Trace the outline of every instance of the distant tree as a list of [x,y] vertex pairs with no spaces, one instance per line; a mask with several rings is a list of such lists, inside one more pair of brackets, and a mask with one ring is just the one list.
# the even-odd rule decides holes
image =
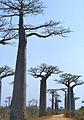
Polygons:
[[0,67],[0,106],[1,104],[1,93],[2,89],[1,91],[2,87],[2,79],[8,77],[9,76],[13,76],[15,74],[13,70],[13,68],[12,70],[9,66],[5,65],[6,66]]
[[52,96],[51,100],[52,104],[52,113],[53,115],[55,110],[54,109],[54,101],[56,100],[54,100],[56,93],[59,89],[49,89],[47,90]]
[[8,101],[8,105],[10,108],[11,102],[11,96],[9,96],[7,97]]
[[58,114],[59,110],[59,102],[61,102],[61,99],[60,101],[58,97],[61,96],[56,93],[55,94],[55,104],[54,102],[55,106],[55,114]]
[[[74,103],[81,98],[79,97],[74,97]],[[75,109],[75,103],[74,105],[74,111]]]
[[[60,76],[61,79],[59,80],[54,80],[56,81],[65,85],[66,85],[68,90],[67,91],[67,107],[66,105],[67,111],[66,110],[67,114],[66,112],[67,116],[70,116],[70,111],[72,113],[73,110],[74,112],[74,106],[73,108],[74,104],[74,98],[73,89],[75,86],[83,84],[84,82],[83,82],[78,79],[82,76],[78,75],[74,75],[65,73],[61,75]],[[73,82],[73,86],[72,84]]]
[[64,116],[66,116],[67,106],[67,88],[60,88],[62,89],[59,89],[63,91],[65,96],[64,101]]
[[29,101],[28,100],[29,106],[30,108],[32,105],[37,107],[38,100],[33,99]]
[[[13,98],[11,108],[11,119],[16,120],[16,119],[21,120],[22,120],[25,118],[26,114],[25,115],[26,111],[26,50],[27,38],[32,36],[36,36],[40,38],[45,38],[49,37],[53,35],[56,35],[64,37],[66,33],[68,33],[71,31],[68,29],[64,29],[60,24],[60,22],[54,22],[51,20],[48,22],[43,23],[45,24],[39,25],[34,26],[28,23],[27,26],[24,22],[25,18],[29,15],[37,16],[39,14],[43,14],[43,13],[45,6],[44,6],[42,1],[40,0],[5,0],[1,0],[0,3],[0,18],[6,18],[9,24],[8,25],[9,28],[5,31],[8,31],[8,33],[16,31],[15,37],[19,36],[18,49],[16,65],[15,74],[14,83]],[[7,40],[6,38],[0,41],[1,44],[6,44],[9,39],[10,40],[12,39],[10,36],[10,39],[8,38]],[[27,17],[26,21],[30,20]],[[15,20],[17,21],[14,21]]]
[[35,78],[41,78],[40,83],[40,99],[39,112],[39,116],[43,116],[46,115],[46,82],[49,77],[53,74],[59,74],[61,72],[57,66],[54,66],[45,64],[41,64],[41,65],[35,68],[31,68],[29,69],[29,73]]
[[84,100],[82,100],[81,103],[84,104]]
[[74,79],[76,78],[73,79],[74,85],[70,86],[70,93],[71,105],[71,116],[75,116],[75,100],[79,99],[77,98],[75,98],[74,95],[73,88],[79,85],[80,85],[84,84],[84,82],[79,80],[79,78]]
[[6,107],[7,107],[8,101],[6,99],[5,102]]

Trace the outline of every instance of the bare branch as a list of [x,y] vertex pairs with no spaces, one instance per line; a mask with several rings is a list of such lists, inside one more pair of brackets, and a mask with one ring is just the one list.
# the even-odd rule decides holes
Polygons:
[[72,86],[73,88],[78,85],[83,85],[84,83],[83,81],[78,81]]
[[60,80],[55,79],[54,81],[57,81],[55,82],[63,84],[67,86],[68,86],[68,83],[64,80],[60,79]]
[[28,4],[24,4],[24,14],[30,14],[35,15],[43,13],[45,6],[43,6],[43,2],[39,0],[28,0],[28,3],[27,1]]
[[46,29],[50,28],[54,28],[60,24],[60,21],[56,22],[55,22],[51,20],[49,22],[45,22],[43,25],[39,25],[35,27],[31,26],[33,25],[28,25],[28,27],[26,26],[25,30],[35,30],[43,28],[48,28]]
[[0,68],[0,79],[3,79],[4,77],[11,76],[15,74],[13,70],[13,68],[12,70],[9,66],[5,65],[5,66]]
[[53,31],[49,33],[48,32],[46,36],[46,34],[44,35],[36,33],[34,33],[34,32],[26,35],[27,37],[35,35],[36,36],[41,38],[45,38],[49,37],[53,35],[58,35],[63,37],[67,37],[63,35],[66,34],[70,32],[70,30],[68,28],[67,30],[65,29],[63,30],[57,31]]
[[20,16],[17,14],[10,14],[8,15],[0,15],[0,18],[4,18],[16,16]]
[[37,68],[30,68],[29,70],[29,74],[36,78],[40,77],[43,78],[47,79],[50,75],[51,77],[51,74],[59,74],[61,72],[57,66],[48,65],[44,63],[42,64],[41,65],[36,67]]
[[26,14],[38,15],[37,14],[43,13],[43,11],[45,7],[43,6],[43,2],[39,0],[28,0],[26,1],[27,0],[23,1],[25,0],[21,1],[18,0],[13,2],[10,0],[2,0],[4,1],[0,1],[1,6],[0,9],[0,10],[4,10],[6,12],[11,13],[9,12],[17,13],[21,12],[23,8],[23,12],[24,16]]
[[71,86],[74,87],[77,85],[80,85],[84,83],[84,82],[80,81],[79,82],[79,77],[80,79],[81,75],[73,75],[69,73],[70,74],[65,73],[63,74],[61,74],[60,77],[62,79],[58,80],[53,80],[56,81],[59,83],[66,85],[67,87],[71,85],[71,83],[73,83],[75,84]]
[[[7,12],[13,11],[11,12],[18,10],[19,12],[19,8],[17,4],[16,3],[15,1],[14,3],[10,0],[3,0],[1,1],[0,2],[1,6],[0,9],[2,9],[6,12]],[[17,5],[17,6],[16,7],[16,5]],[[9,11],[9,10],[10,10],[11,11]]]

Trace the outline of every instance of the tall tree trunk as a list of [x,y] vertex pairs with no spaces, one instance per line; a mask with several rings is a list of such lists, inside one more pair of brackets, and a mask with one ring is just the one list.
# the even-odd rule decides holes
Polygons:
[[67,116],[66,114],[67,110],[67,92],[65,90],[65,94],[64,103],[64,115]]
[[58,112],[58,104],[57,97],[55,97],[55,109],[56,115]]
[[2,81],[0,79],[0,107],[1,105],[1,91],[2,85]]
[[46,80],[42,79],[40,82],[40,99],[39,112],[39,116],[45,116],[46,114]]
[[72,117],[75,116],[75,112],[74,114],[75,110],[75,102],[74,98],[73,87],[70,87],[70,91],[71,95],[69,96],[71,96],[70,101],[71,99],[71,108],[70,106],[71,110],[71,115]]
[[54,114],[54,90],[52,93],[52,114]]
[[16,66],[15,73],[14,84],[13,95],[11,107],[10,119],[13,120],[24,120],[26,115],[25,112],[26,114],[26,38],[25,31],[23,25],[23,13],[20,13],[19,24],[19,43],[17,57]]
[[67,102],[66,115],[69,116],[70,116],[70,85],[68,85],[67,98]]

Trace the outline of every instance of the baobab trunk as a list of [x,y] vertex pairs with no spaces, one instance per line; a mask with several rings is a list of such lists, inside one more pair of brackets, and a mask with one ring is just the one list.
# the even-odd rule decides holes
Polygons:
[[70,115],[70,85],[68,85],[68,89],[67,96],[67,103],[66,112],[66,116],[69,117]]
[[71,100],[71,117],[74,117],[75,115],[75,102],[74,98],[73,87],[70,87],[70,91],[71,95],[70,94],[71,98],[70,97]]
[[57,115],[58,111],[58,104],[57,97],[55,97],[55,112]]
[[64,107],[64,115],[66,118],[67,114],[67,92],[65,90],[65,94],[64,105],[65,109]]
[[0,107],[1,105],[1,93],[2,81],[0,79]]
[[23,13],[20,13],[19,24],[19,43],[17,57],[16,65],[15,74],[14,83],[13,96],[11,106],[10,120],[24,120],[26,115],[26,38],[25,31],[23,25]]
[[52,114],[54,114],[54,90],[52,93]]
[[46,80],[42,79],[40,82],[40,99],[39,112],[39,116],[45,116],[46,114]]

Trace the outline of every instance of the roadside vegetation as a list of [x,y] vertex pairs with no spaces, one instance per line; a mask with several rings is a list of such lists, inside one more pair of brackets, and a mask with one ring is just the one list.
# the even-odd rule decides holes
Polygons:
[[[49,106],[47,109],[47,115],[42,117],[37,116],[39,115],[39,111],[37,106],[33,106],[33,104],[31,107],[27,107],[27,120],[44,120],[50,118],[52,115],[52,110]],[[82,105],[80,109],[79,107],[79,109],[75,111],[75,117],[72,117],[71,120],[84,120],[84,108]],[[10,112],[9,108],[3,107],[0,109],[0,120],[9,120],[9,112]],[[58,115],[61,114],[63,114],[64,110],[62,109],[60,109]]]

